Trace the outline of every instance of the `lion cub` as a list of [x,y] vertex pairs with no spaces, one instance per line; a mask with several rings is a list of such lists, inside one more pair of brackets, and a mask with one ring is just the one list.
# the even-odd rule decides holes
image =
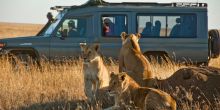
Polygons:
[[158,89],[151,88],[145,87],[141,87],[129,76],[125,73],[115,74],[116,73],[111,73],[110,77],[109,88],[109,93],[113,95],[114,93],[116,100],[115,105],[119,105],[119,107],[130,106],[128,107],[133,106],[138,107],[138,109],[145,110],[176,110],[176,101],[168,94]]
[[129,35],[124,32],[122,32],[121,35],[122,43],[122,47],[120,51],[119,60],[119,72],[127,72],[129,76],[131,76],[138,84],[142,86],[153,87],[155,82],[155,81],[151,66],[149,62],[142,53],[138,42],[141,36],[140,34],[129,34]]
[[105,66],[101,57],[98,52],[99,48],[99,45],[97,44],[91,45],[89,46],[85,44],[80,44],[80,45],[82,52],[82,56],[84,60],[83,69],[84,74],[84,78],[85,90],[84,90],[86,95],[90,101],[94,100],[97,94],[97,90],[104,87],[107,87],[109,84],[110,77],[106,67]]

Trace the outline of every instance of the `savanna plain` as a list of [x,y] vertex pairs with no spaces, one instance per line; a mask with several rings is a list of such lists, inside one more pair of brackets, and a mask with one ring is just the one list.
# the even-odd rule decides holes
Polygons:
[[[68,110],[73,109],[76,104],[75,102],[86,99],[84,92],[84,83],[83,78],[82,67],[83,63],[81,59],[78,59],[74,61],[57,64],[52,63],[45,61],[41,62],[43,68],[40,69],[32,65],[31,69],[22,68],[22,66],[17,70],[15,72],[13,67],[6,57],[0,60],[0,110],[18,110],[22,109],[29,110]],[[0,38],[35,35],[43,26],[38,24],[29,24],[7,23],[0,23]],[[172,75],[176,71],[180,69],[185,67],[192,66],[190,62],[183,64],[171,62],[166,62],[158,64],[155,60],[150,63],[157,78],[164,79]],[[116,61],[109,62],[109,60],[105,60],[109,72],[113,71],[116,72],[118,71],[118,62]],[[208,65],[211,67],[220,68],[220,58],[210,60]],[[210,109],[207,107],[205,108],[189,105],[184,108],[186,110],[190,110],[194,109],[197,110]],[[218,110],[220,106],[215,107],[217,108],[211,108]],[[196,105],[198,106],[202,105],[202,103]]]

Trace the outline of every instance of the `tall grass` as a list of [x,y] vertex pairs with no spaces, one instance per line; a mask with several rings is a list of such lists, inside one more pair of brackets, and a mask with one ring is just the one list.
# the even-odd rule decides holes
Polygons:
[[220,68],[220,57],[213,59],[210,60],[208,66],[218,68]]
[[156,78],[157,77],[159,79],[165,79],[171,76],[173,73],[181,68],[185,67],[187,67],[183,64],[176,63],[168,58],[164,59],[158,63],[158,60],[153,58],[154,59],[150,62],[151,64],[151,66],[153,70],[153,72]]
[[[60,104],[55,102],[64,102],[64,103],[69,101],[85,99],[84,91],[84,85],[82,69],[83,69],[82,64],[83,66],[81,59],[73,62],[59,63],[60,64],[50,63],[45,61],[41,62],[42,68],[40,69],[32,65],[31,69],[25,69],[22,65],[18,65],[19,69],[15,70],[9,62],[7,58],[0,60],[0,69],[1,67],[0,76],[0,106],[6,109],[16,109],[27,108],[29,107],[39,109],[50,106],[54,106],[58,107]],[[180,67],[172,63],[168,63],[163,65],[159,65],[155,63],[152,63],[154,67],[153,70],[158,77],[167,77],[167,74],[171,74]],[[109,63],[107,67],[109,71],[118,72],[118,63]],[[67,106],[61,104],[60,107]],[[59,105],[52,105],[57,104]]]
[[[41,62],[42,66],[42,70],[32,65],[31,69],[25,69],[22,65],[18,65],[19,69],[14,70],[13,66],[9,62],[7,58],[0,60],[0,69],[1,67],[0,76],[0,106],[6,109],[16,109],[27,108],[29,107],[39,109],[50,106],[54,106],[58,107],[59,105],[52,105],[57,102],[65,102],[76,100],[81,100],[86,98],[84,94],[84,85],[82,69],[82,61],[78,60],[73,62],[59,63],[60,64],[50,63],[45,61]],[[153,64],[155,68],[154,67],[154,71],[160,76],[166,76],[166,74],[170,74],[174,72],[178,67],[177,65],[175,68],[174,64],[166,64],[166,66],[159,65],[157,64]],[[107,67],[109,71],[118,72],[118,63],[110,63]],[[67,106],[61,104],[60,106]]]
[[[83,100],[87,98],[84,93],[84,89],[83,72],[82,74],[83,66],[82,68],[83,63],[80,59],[73,62],[59,63],[60,64],[50,63],[45,61],[41,62],[42,66],[42,70],[32,65],[31,69],[26,69],[19,65],[20,69],[15,71],[11,64],[6,58],[0,60],[0,69],[1,67],[0,76],[0,106],[5,109],[11,110],[12,109],[33,109],[37,110],[51,108],[55,107],[59,108],[63,108],[67,107],[69,102],[76,100]],[[155,76],[159,78],[164,79],[170,76],[177,70],[186,66],[178,64],[168,61],[170,62],[166,62],[159,64],[156,62],[151,62]],[[107,67],[109,71],[118,72],[118,63],[109,63]],[[214,61],[209,64],[218,67],[220,67],[216,64],[219,64],[219,59],[217,59],[214,65]]]
[[[85,97],[83,89],[84,89],[83,83],[82,64],[83,63],[79,62],[72,64],[60,64],[56,65],[45,62],[43,62],[42,66],[43,66],[41,71],[37,68],[33,67],[29,70],[22,68],[18,71],[18,70],[14,71],[10,63],[9,64],[7,60],[2,60],[0,61],[1,65],[0,66],[1,70],[0,75],[0,96],[1,106],[6,109],[18,109],[21,107],[27,107],[32,105],[48,103],[62,101],[68,101],[80,99],[84,99]],[[42,106],[38,106],[36,107],[40,107]]]

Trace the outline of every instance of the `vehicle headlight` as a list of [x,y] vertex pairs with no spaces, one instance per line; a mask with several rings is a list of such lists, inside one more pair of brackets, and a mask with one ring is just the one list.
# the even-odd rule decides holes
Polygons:
[[0,50],[4,47],[5,47],[6,44],[1,42],[0,43]]

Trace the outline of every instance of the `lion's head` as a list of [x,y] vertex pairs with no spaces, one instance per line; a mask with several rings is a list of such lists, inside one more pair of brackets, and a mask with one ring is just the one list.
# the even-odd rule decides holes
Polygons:
[[135,34],[127,34],[124,32],[122,32],[121,35],[122,43],[123,47],[128,48],[132,48],[137,51],[140,51],[140,47],[138,42],[141,36],[139,33]]
[[114,94],[120,94],[127,89],[129,85],[128,86],[127,77],[126,73],[121,73],[117,74],[113,72],[112,72],[110,76],[109,89],[109,93],[113,95]]
[[81,44],[80,45],[82,53],[82,57],[84,60],[84,62],[90,62],[94,60],[99,57],[99,52],[98,54],[99,46],[98,44],[88,45],[84,43],[83,43]]

